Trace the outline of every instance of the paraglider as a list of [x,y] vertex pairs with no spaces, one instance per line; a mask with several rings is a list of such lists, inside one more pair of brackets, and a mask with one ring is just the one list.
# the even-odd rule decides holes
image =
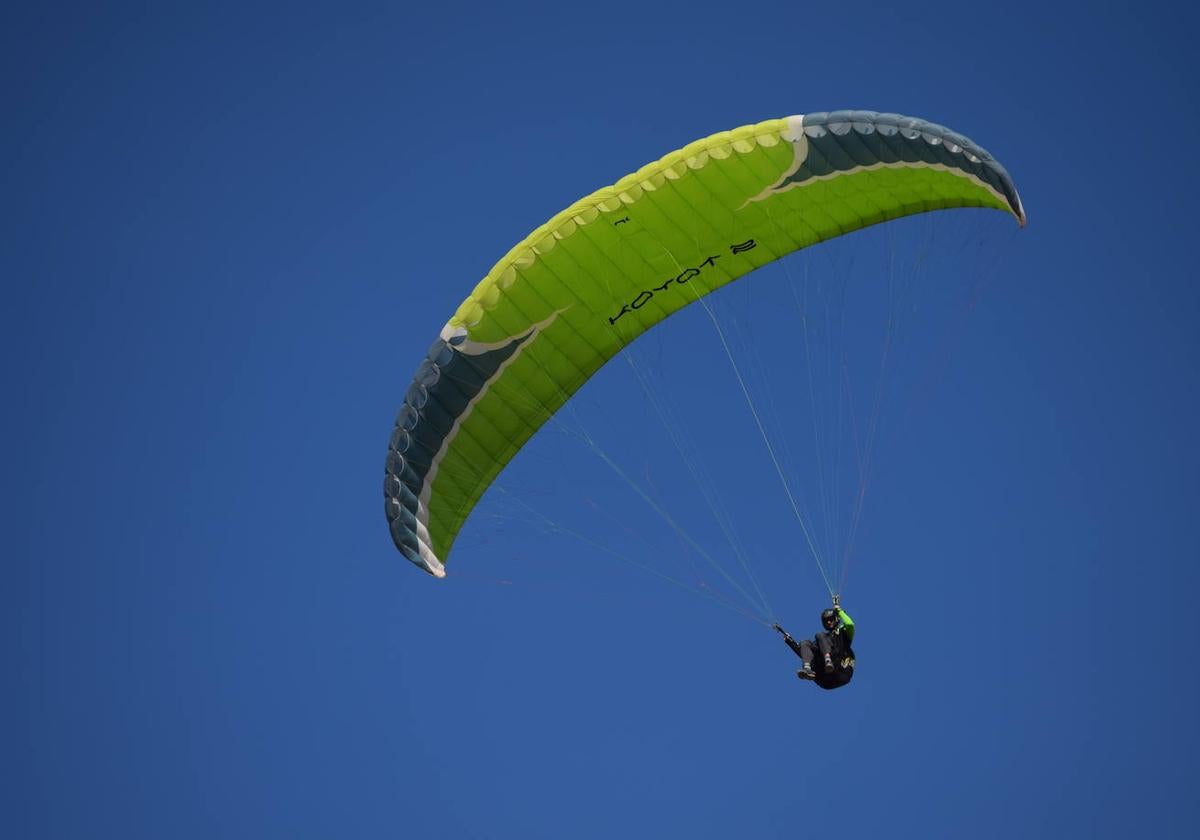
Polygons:
[[[855,628],[853,620],[840,606],[839,599],[835,598],[834,606],[823,611],[821,615],[822,631],[817,632],[812,640],[805,639],[798,641],[791,637],[778,623],[773,626],[783,637],[785,642],[802,660],[802,666],[797,672],[798,678],[812,681],[822,689],[831,690],[848,684],[854,675],[855,655],[851,646],[854,638]],[[819,654],[818,667],[812,666]]]
[[[543,224],[496,263],[451,316],[419,366],[397,416],[385,463],[385,512],[392,539],[403,556],[431,575],[442,578],[457,534],[488,487],[519,450],[598,369],[639,335],[702,296],[794,251],[875,224],[918,213],[948,208],[985,207],[1009,213],[1023,226],[1026,215],[1009,174],[989,153],[958,132],[919,119],[869,111],[837,111],[770,120],[701,139],[578,201]],[[839,613],[842,634],[854,625]]]

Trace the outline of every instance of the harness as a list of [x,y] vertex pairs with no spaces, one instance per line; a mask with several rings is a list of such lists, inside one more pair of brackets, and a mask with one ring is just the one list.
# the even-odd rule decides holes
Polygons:
[[842,649],[842,655],[841,659],[836,661],[839,667],[846,670],[852,670],[855,666],[855,655],[849,643],[843,634],[843,626],[839,624],[837,628],[829,633],[830,637],[836,640],[838,644]]

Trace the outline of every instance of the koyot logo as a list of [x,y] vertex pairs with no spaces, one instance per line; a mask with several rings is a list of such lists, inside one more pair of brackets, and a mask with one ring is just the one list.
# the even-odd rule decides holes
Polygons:
[[[655,294],[667,292],[673,286],[680,286],[701,275],[702,271],[715,265],[716,261],[722,255],[713,255],[708,257],[696,267],[686,269],[679,274],[666,280],[662,285],[642,290],[628,303],[622,306],[617,314],[608,318],[609,325],[614,325],[624,315],[634,310],[638,310],[654,298]],[[758,245],[751,239],[744,242],[728,246],[731,254],[739,254],[754,249]]]

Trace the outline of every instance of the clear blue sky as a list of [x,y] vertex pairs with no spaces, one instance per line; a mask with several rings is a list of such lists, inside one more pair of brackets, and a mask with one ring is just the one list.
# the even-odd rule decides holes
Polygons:
[[[1158,4],[829,5],[609,3],[538,6],[202,4],[165,8],[46,5],[6,12],[0,42],[5,107],[0,329],[5,407],[3,646],[10,686],[4,695],[0,834],[24,838],[586,838],[1194,836],[1200,818],[1196,662],[1200,477],[1198,381],[1196,9]],[[768,628],[513,512],[509,498],[488,497],[439,582],[417,571],[392,548],[382,512],[382,462],[393,418],[416,363],[463,295],[514,242],[572,200],[695,138],[761,119],[843,107],[894,111],[939,121],[975,139],[1005,163],[1021,191],[1031,223],[987,225],[999,269],[969,306],[940,313],[948,341],[895,380],[920,384],[918,411],[891,415],[845,597],[859,628],[860,673],[846,690],[826,694],[794,679],[795,659]],[[681,410],[708,388],[742,430],[717,446],[757,469],[761,486],[738,482],[730,501],[775,613],[798,635],[812,633],[825,596],[704,313],[682,313],[641,358],[684,345],[712,377],[689,388],[686,369],[660,364]],[[500,485],[603,542],[616,515],[635,532],[619,549],[628,561],[675,564],[662,521],[642,516],[588,449],[546,434]],[[580,420],[625,441],[637,416],[637,381],[611,365],[578,402]],[[623,453],[627,467],[659,488],[682,469],[646,443]],[[706,514],[693,510],[688,529],[707,535]]]

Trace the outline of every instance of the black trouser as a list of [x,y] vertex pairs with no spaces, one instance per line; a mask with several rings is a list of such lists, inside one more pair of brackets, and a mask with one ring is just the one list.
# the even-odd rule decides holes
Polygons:
[[832,641],[829,634],[821,632],[816,634],[812,641],[805,639],[800,641],[798,653],[805,664],[811,665],[814,659],[814,655],[819,652],[822,660],[826,656],[830,656],[832,651]]
[[815,655],[819,652],[822,658],[826,655],[830,655],[832,651],[832,639],[828,633],[817,633],[813,640],[804,639],[797,642],[790,637],[786,638],[786,642],[801,659],[806,664],[811,666]]

